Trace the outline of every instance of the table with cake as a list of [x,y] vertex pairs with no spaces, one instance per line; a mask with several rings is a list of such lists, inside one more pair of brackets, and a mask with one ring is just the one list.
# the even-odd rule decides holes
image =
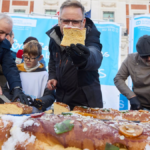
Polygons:
[[[18,102],[12,102],[8,103],[0,104],[0,150],[150,150],[150,112],[145,110],[138,110],[120,111],[110,108],[111,109],[99,108],[92,108],[84,106],[75,106],[73,110],[71,111],[69,106],[63,103],[58,102],[54,102],[53,109],[40,113],[32,114],[32,107]],[[80,43],[84,44],[85,36],[85,30],[80,30],[77,28],[72,29],[70,28],[64,28],[64,33],[67,33],[63,38],[61,45],[64,46],[69,46],[75,39],[69,40],[71,35],[78,35],[76,43]]]
[[55,102],[53,110],[46,111],[42,113],[30,114],[32,111],[32,107],[16,102],[0,104],[0,112],[1,116],[0,121],[0,146],[2,150],[10,149],[21,150],[58,150],[64,149],[71,150],[104,150],[108,149],[121,150],[150,150],[150,112],[142,110],[136,111],[120,111],[112,109],[95,108],[91,108],[80,106],[76,106],[71,112],[68,105],[59,102]]

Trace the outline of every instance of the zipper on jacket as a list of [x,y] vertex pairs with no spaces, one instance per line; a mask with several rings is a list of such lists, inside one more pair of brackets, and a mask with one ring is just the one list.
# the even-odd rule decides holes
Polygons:
[[56,52],[56,56],[57,58],[59,53],[60,55],[60,60],[58,66],[58,78],[60,87],[62,87],[61,78],[60,70],[62,70],[60,68],[62,64],[62,60],[63,56],[62,58],[63,54],[61,50],[60,45],[57,44],[53,38],[53,41],[56,46],[56,48],[60,51],[58,52],[60,53]]
[[65,92],[66,94],[65,90],[62,98],[62,102],[64,102]]
[[59,67],[61,67],[61,58],[59,62]]
[[60,56],[59,69],[59,79],[60,83],[59,81],[60,87],[62,87],[62,80],[60,72],[61,71],[62,59],[63,59],[62,55],[63,55],[61,50],[59,46]]
[[68,60],[67,58],[65,65],[67,65],[68,61]]

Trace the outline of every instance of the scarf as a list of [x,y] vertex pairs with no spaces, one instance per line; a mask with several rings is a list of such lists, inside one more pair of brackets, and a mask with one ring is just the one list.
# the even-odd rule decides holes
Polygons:
[[40,65],[39,61],[36,66],[32,68],[28,68],[25,63],[24,61],[24,67],[27,72],[30,72],[37,69]]

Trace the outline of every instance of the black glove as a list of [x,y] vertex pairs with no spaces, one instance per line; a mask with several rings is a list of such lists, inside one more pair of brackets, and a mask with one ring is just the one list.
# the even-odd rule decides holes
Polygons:
[[90,53],[89,49],[81,44],[75,44],[77,45],[71,44],[71,46],[66,49],[66,53],[70,56],[74,64],[78,66],[79,67],[86,64],[87,60],[90,55]]
[[39,109],[40,111],[42,109],[43,105],[43,104],[42,100],[38,99],[33,99],[35,100],[30,100],[29,103],[30,106],[33,106]]
[[141,104],[137,98],[138,97],[134,97],[129,100],[131,105],[131,108],[129,109],[133,110],[137,110],[141,109]]
[[[29,105],[29,100],[33,100],[32,99],[31,97],[24,94],[20,88],[15,88],[12,93],[13,95],[12,102],[16,101],[17,97],[21,103]],[[17,99],[17,101],[18,101],[18,100]]]

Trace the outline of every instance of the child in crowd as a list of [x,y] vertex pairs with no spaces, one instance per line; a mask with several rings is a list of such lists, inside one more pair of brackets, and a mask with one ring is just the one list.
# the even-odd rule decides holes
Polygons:
[[[28,38],[27,37],[23,43],[23,48],[29,41],[34,40],[38,42],[39,42],[37,38],[30,36]],[[45,62],[44,57],[40,60],[40,63],[42,63],[46,69],[46,65]]]
[[[31,102],[30,100],[29,105],[34,106],[33,112],[39,112],[47,110],[45,109],[52,105],[55,100],[55,95],[54,91],[50,91],[50,90],[46,88],[48,77],[48,73],[45,68],[43,64],[39,62],[43,57],[42,54],[42,48],[40,44],[35,40],[33,40],[29,42],[24,46],[23,53],[24,62],[20,64],[17,65],[19,71],[22,84],[23,91],[25,94],[30,96],[34,100]],[[8,89],[7,87],[7,91],[5,87],[5,89],[2,93],[10,99],[11,99],[11,95],[9,94],[8,93]]]

